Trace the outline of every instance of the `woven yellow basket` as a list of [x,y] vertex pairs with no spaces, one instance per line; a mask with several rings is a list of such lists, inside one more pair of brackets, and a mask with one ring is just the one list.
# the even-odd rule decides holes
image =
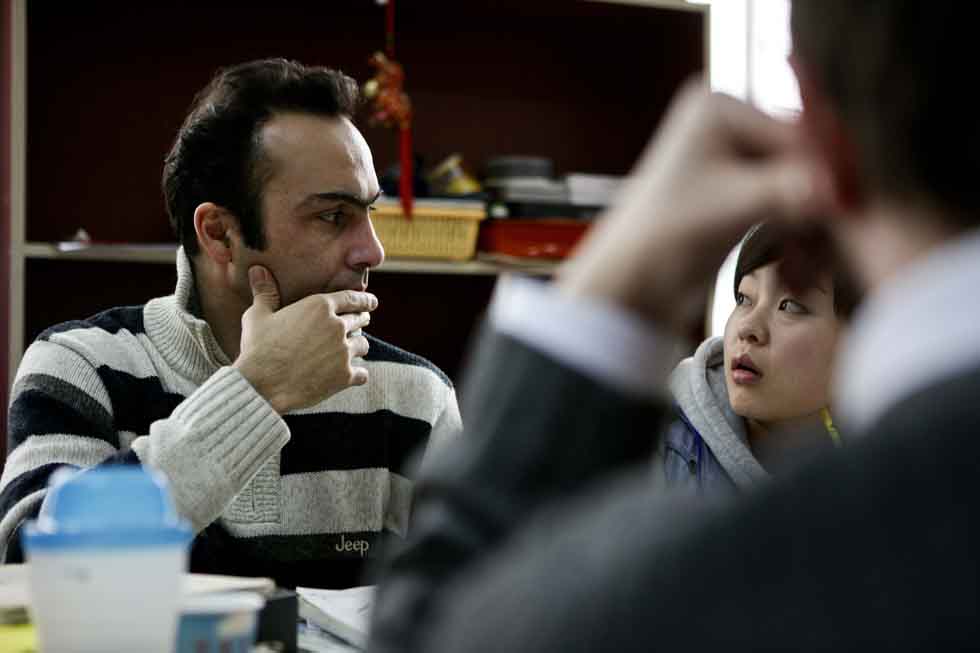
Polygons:
[[413,206],[413,214],[410,220],[406,219],[399,203],[393,200],[383,200],[376,203],[371,217],[376,232],[385,250],[386,256],[396,258],[421,258],[451,260],[469,260],[475,253],[480,221],[487,217],[482,202],[468,202],[417,200]]

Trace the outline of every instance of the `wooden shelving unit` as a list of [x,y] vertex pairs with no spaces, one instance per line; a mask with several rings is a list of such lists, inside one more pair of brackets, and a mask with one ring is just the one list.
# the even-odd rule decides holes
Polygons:
[[[11,208],[9,376],[11,380],[25,345],[43,328],[115,305],[136,303],[173,290],[173,250],[172,239],[159,188],[160,166],[194,93],[222,66],[258,57],[280,56],[337,67],[363,81],[370,75],[368,56],[383,46],[383,10],[370,0],[282,0],[274,4],[253,0],[231,4],[214,0],[141,3],[119,0],[82,4],[12,1],[11,140]],[[553,158],[557,174],[578,171],[625,175],[644,146],[679,84],[707,63],[708,8],[678,0],[472,0],[429,0],[399,4],[397,45],[415,110],[414,141],[430,165],[456,151],[475,173],[491,155],[538,154]],[[510,266],[478,260],[463,262],[389,260],[372,278],[372,289],[383,299],[372,332],[434,361],[455,377],[472,330],[487,305],[497,274],[507,271],[547,276],[555,264]],[[379,171],[398,160],[393,133],[363,125]],[[98,240],[125,244],[61,251],[56,244],[82,226]]]

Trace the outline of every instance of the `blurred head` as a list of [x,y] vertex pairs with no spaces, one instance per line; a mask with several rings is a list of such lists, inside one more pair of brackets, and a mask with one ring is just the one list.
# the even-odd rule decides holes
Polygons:
[[751,230],[743,240],[736,266],[734,290],[736,305],[727,323],[724,336],[725,376],[731,406],[736,414],[767,426],[783,422],[810,418],[829,405],[831,368],[838,339],[843,324],[856,304],[856,296],[850,283],[829,264],[810,275],[804,288],[789,288],[780,270],[790,252],[785,249],[785,243],[774,227],[759,225]]
[[972,4],[954,0],[903,2],[892,0],[793,0],[791,23],[793,50],[791,61],[799,79],[804,108],[803,121],[822,150],[846,208],[857,208],[873,200],[885,200],[891,205],[924,209],[921,213],[956,229],[980,225],[980,187],[973,178],[980,167],[980,132],[973,105],[965,96],[974,58],[975,24]]
[[204,249],[209,267],[204,283],[230,288],[244,307],[252,303],[247,271],[254,264],[266,265],[277,279],[284,305],[314,293],[367,287],[367,270],[383,261],[383,252],[367,214],[379,191],[370,149],[351,120],[359,96],[355,81],[338,71],[280,59],[269,59],[245,63],[221,70],[197,96],[165,163],[162,183],[170,219],[188,255],[195,261]]

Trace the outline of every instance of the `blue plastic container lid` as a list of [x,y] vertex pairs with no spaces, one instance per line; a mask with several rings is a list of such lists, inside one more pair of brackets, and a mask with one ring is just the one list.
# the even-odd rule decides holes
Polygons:
[[25,551],[42,550],[127,548],[173,546],[188,546],[193,534],[187,522],[178,516],[165,476],[159,472],[134,465],[98,467],[80,471],[65,467],[56,471],[49,481],[47,493],[38,518],[27,522],[21,533]]

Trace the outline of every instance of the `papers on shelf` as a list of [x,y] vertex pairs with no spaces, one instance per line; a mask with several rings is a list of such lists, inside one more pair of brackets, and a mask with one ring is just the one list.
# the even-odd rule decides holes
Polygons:
[[615,196],[622,184],[622,178],[616,176],[581,173],[571,173],[564,176],[568,189],[570,204],[582,206],[609,206],[613,201]]

